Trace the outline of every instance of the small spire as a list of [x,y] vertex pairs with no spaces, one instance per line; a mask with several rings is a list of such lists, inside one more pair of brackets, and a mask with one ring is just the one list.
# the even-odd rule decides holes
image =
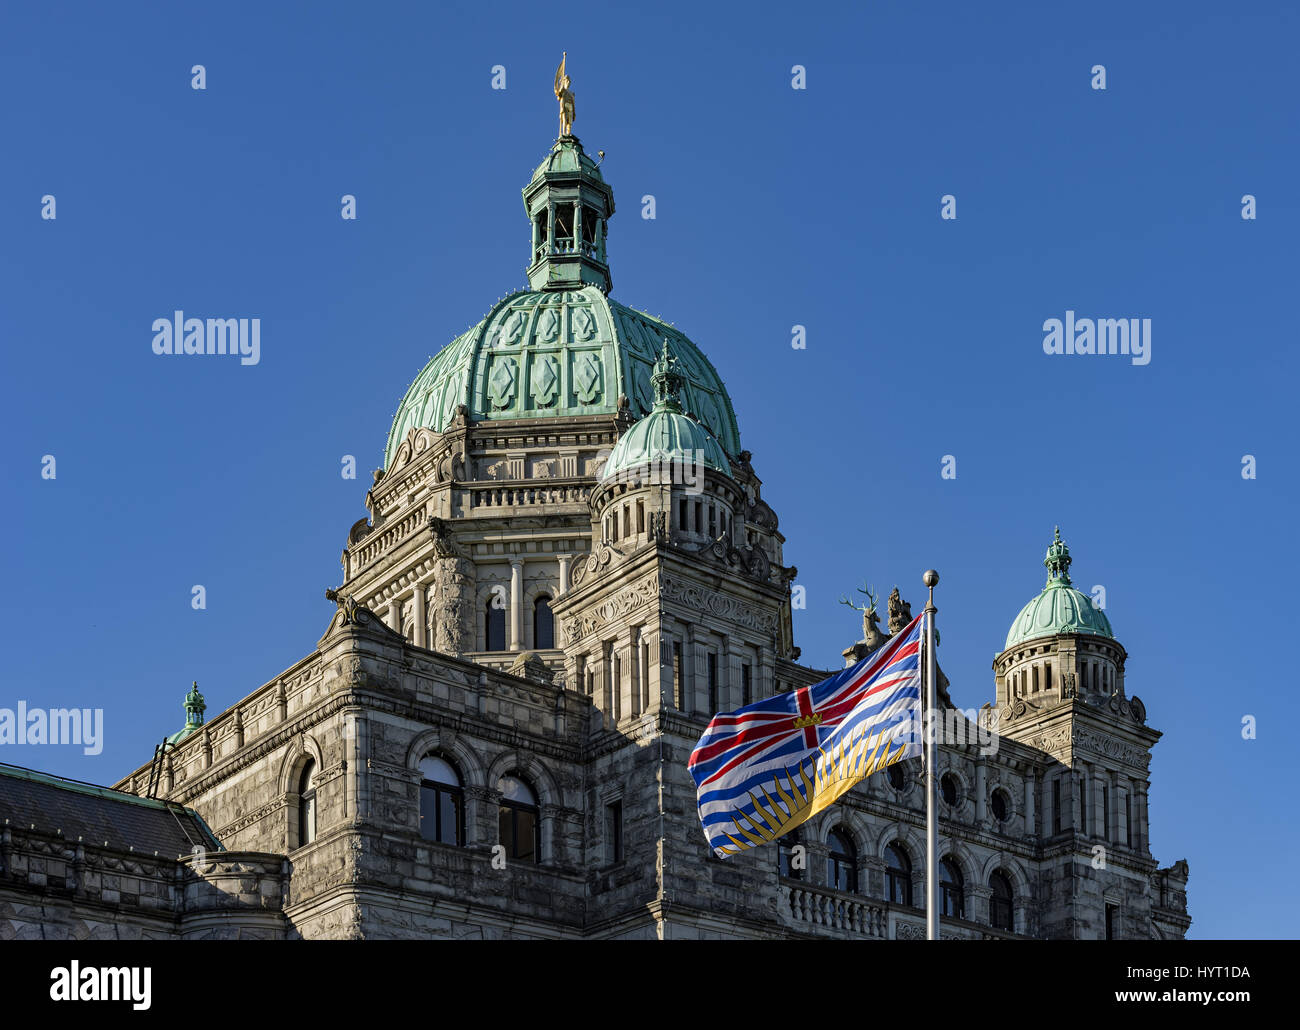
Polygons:
[[186,713],[186,721],[185,728],[188,730],[197,728],[203,725],[206,706],[204,698],[198,690],[196,681],[194,681],[191,689],[185,698],[184,706]]
[[1068,547],[1061,539],[1059,525],[1055,527],[1054,540],[1047,550],[1044,564],[1049,574],[1046,586],[1069,586],[1071,582],[1068,572],[1069,567],[1072,563]]
[[682,411],[680,400],[680,392],[685,380],[685,376],[676,369],[677,360],[670,350],[666,336],[663,340],[661,352],[653,367],[651,380],[655,395],[655,410]]

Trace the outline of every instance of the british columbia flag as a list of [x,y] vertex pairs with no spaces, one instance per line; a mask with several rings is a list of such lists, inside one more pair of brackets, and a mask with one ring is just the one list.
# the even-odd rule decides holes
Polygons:
[[852,667],[824,681],[748,705],[733,712],[715,715],[687,763],[696,784],[700,819],[708,843],[723,857],[775,840],[830,805],[862,778],[894,762],[922,754],[921,660],[922,616],[917,617],[884,645]]

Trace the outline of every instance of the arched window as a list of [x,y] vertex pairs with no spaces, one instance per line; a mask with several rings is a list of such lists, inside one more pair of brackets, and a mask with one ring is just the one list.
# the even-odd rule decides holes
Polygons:
[[1005,822],[1009,816],[1010,812],[1008,802],[1008,798],[1004,791],[999,789],[994,791],[991,800],[991,809],[994,816],[999,822]]
[[315,778],[316,766],[314,760],[308,760],[303,769],[299,783],[298,822],[298,846],[306,846],[316,839],[316,789]]
[[957,918],[964,918],[964,895],[963,882],[960,870],[952,857],[948,856],[940,862],[940,910],[942,915]]
[[953,775],[945,773],[942,777],[940,783],[940,790],[942,798],[945,804],[949,806],[956,806],[958,801],[958,784],[956,779]]
[[1010,932],[1014,932],[1014,903],[1012,886],[1008,877],[1000,871],[994,871],[990,877],[989,883],[992,893],[990,900],[990,925]]
[[895,790],[901,792],[906,787],[906,778],[902,768],[897,762],[887,766],[887,779],[891,787]]
[[428,756],[420,762],[421,781],[420,796],[420,834],[424,839],[458,846],[463,844],[463,822],[464,794],[457,771],[446,761],[438,756]]
[[857,864],[856,849],[850,837],[842,827],[836,827],[830,831],[828,837],[827,878],[828,886],[842,891],[853,892],[857,891]]
[[[801,832],[797,829],[778,838],[778,869],[781,876],[798,880],[803,879],[806,862],[806,851],[803,847]],[[795,848],[803,849],[799,853],[804,860],[796,864],[794,861]]]
[[536,797],[529,785],[513,773],[502,778],[498,785],[502,795],[499,816],[499,829],[500,843],[505,847],[507,859],[537,864],[540,859],[540,815]]
[[502,651],[506,649],[506,628],[505,609],[495,604],[497,596],[495,590],[489,597],[486,603],[485,614],[485,651]]
[[541,595],[534,601],[534,647],[538,649],[551,649],[555,647],[554,634],[554,618],[550,607],[551,599],[548,595]]
[[886,850],[886,890],[887,900],[892,903],[909,906],[913,905],[912,896],[912,865],[906,853],[899,844],[890,844]]

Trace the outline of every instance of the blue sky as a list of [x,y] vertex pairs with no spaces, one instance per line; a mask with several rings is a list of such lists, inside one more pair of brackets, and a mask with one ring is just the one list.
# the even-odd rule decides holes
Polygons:
[[[836,599],[864,579],[920,601],[922,569],[938,568],[942,659],[959,705],[976,707],[992,697],[991,661],[1018,610],[1043,584],[1042,554],[1059,522],[1082,590],[1105,585],[1109,618],[1130,654],[1127,682],[1165,737],[1153,751],[1150,838],[1158,861],[1190,860],[1193,937],[1291,936],[1298,914],[1295,892],[1250,868],[1282,869],[1300,849],[1294,818],[1296,692],[1290,687],[1296,490],[1295,375],[1297,12],[1278,5],[922,5],[894,2],[829,6],[752,3],[720,12],[700,3],[568,8],[523,5],[6,4],[0,16],[0,335],[4,348],[0,481],[11,534],[0,614],[0,705],[103,706],[107,740],[98,757],[70,747],[4,748],[0,760],[105,783],[138,766],[182,720],[181,697],[194,679],[218,712],[312,650],[333,609],[324,599],[400,397],[428,357],[523,281],[530,233],[518,192],[555,137],[554,66],[567,49],[583,144],[603,151],[617,206],[608,243],[617,299],[671,319],[704,349],[724,377],[809,602],[795,626],[806,663],[833,668],[861,625]],[[261,363],[155,357],[150,324],[178,308],[200,316],[261,317]],[[1069,310],[1083,317],[1152,319],[1152,359],[1044,355],[1042,323]],[[358,220],[340,219],[342,194],[357,196]],[[340,478],[342,455],[357,455],[359,479]],[[206,586],[208,609],[191,610],[191,585]],[[190,89],[192,65],[206,66],[207,90]],[[956,196],[957,220],[940,219],[942,195]],[[792,325],[807,326],[807,349],[790,347]],[[792,65],[806,66],[807,90],[791,89]],[[1242,220],[1242,195],[1257,197],[1258,218]],[[1092,65],[1106,66],[1106,91],[1091,89]],[[40,218],[43,195],[56,196],[57,219]],[[1243,715],[1257,718],[1258,739],[1242,740]],[[44,454],[56,456],[57,479],[40,478]],[[491,90],[492,66],[505,66],[507,89]],[[957,478],[940,479],[942,456],[955,456]],[[640,218],[643,195],[656,197],[657,218]],[[1245,454],[1257,458],[1257,479],[1241,478]]]

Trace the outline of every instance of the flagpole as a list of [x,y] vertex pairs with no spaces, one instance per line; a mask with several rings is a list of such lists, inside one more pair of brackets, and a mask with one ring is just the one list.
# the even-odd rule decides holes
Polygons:
[[936,673],[934,631],[936,608],[933,602],[933,590],[939,580],[938,573],[931,568],[924,573],[923,582],[929,589],[929,598],[925,612],[926,670],[926,717],[928,721],[925,725],[926,819],[926,898],[927,940],[939,940],[939,914],[937,868],[938,833],[937,818],[937,744],[938,722],[936,712]]

